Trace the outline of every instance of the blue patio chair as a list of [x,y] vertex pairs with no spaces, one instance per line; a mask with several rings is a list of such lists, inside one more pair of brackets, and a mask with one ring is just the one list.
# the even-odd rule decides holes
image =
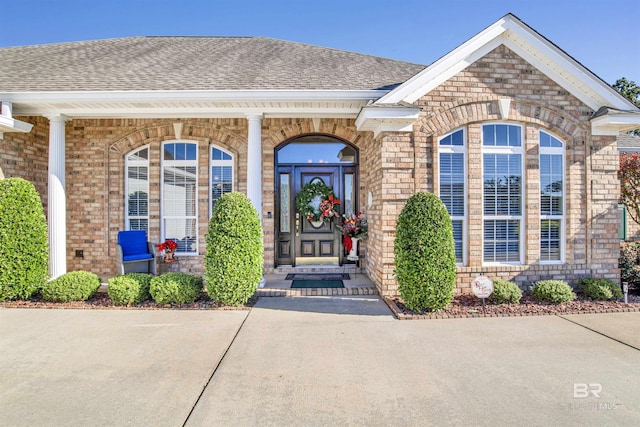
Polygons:
[[118,274],[124,274],[134,272],[150,273],[156,276],[156,269],[155,246],[153,243],[147,241],[146,231],[142,230],[133,230],[131,231],[122,231],[118,232],[117,252]]

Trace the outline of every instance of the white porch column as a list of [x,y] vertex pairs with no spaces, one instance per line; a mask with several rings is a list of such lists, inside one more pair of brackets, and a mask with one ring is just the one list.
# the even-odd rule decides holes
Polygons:
[[68,118],[62,115],[48,116],[50,123],[48,177],[48,215],[50,267],[49,265],[50,278],[54,279],[66,273],[66,202],[65,179],[65,124]]
[[247,114],[248,124],[248,142],[247,165],[247,195],[258,212],[261,221],[262,223],[262,151],[261,124],[263,116],[260,114]]

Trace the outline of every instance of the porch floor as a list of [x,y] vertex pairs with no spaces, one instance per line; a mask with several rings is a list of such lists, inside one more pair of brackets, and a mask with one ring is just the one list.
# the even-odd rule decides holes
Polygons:
[[[377,295],[378,291],[374,283],[370,280],[366,274],[359,272],[359,269],[338,267],[334,266],[310,266],[302,268],[280,267],[273,273],[265,275],[266,282],[264,287],[258,289],[257,296],[261,297],[298,296],[316,296],[347,295]],[[292,280],[285,280],[288,273],[347,273],[351,276],[349,280],[343,280],[344,288],[325,288],[291,289]]]

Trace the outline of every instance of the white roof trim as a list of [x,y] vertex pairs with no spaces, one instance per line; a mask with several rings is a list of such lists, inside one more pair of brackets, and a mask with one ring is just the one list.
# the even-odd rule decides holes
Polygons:
[[15,115],[36,116],[45,116],[51,114],[62,114],[74,118],[109,118],[130,117],[141,118],[164,117],[243,117],[247,114],[258,113],[271,117],[317,117],[355,118],[362,107],[377,99],[388,91],[371,90],[363,91],[330,91],[130,91],[102,92],[55,92],[1,93],[0,98],[13,103]]
[[631,153],[640,152],[640,147],[622,147],[618,146],[618,152],[623,153]]
[[399,132],[412,131],[414,122],[419,118],[420,109],[416,107],[390,106],[386,107],[378,106],[368,106],[363,108],[355,121],[356,127],[359,131],[372,131],[376,138],[380,132]]
[[374,100],[387,93],[387,90],[364,90],[358,91],[336,90],[306,90],[302,91],[288,90],[226,90],[194,91],[177,90],[173,91],[87,91],[43,92],[0,92],[0,99],[16,103],[29,101],[50,102],[81,101],[87,102],[96,101],[193,101],[202,100],[206,101],[271,100],[335,100],[339,99],[352,100],[363,99]]
[[434,63],[421,72],[381,98],[376,103],[384,104],[404,102],[413,103],[419,98],[449,79],[497,47],[503,44],[527,61],[595,111],[604,106],[627,110],[637,108],[594,74],[510,13]]
[[20,132],[27,133],[31,131],[33,125],[13,118],[12,113],[13,107],[11,103],[5,100],[0,103],[0,138],[2,138],[2,134],[8,132]]
[[640,115],[636,112],[609,112],[608,114],[594,118],[591,121],[592,135],[617,135],[640,128]]
[[33,125],[16,119],[10,118],[4,116],[0,116],[0,133],[17,132],[27,133],[31,131]]

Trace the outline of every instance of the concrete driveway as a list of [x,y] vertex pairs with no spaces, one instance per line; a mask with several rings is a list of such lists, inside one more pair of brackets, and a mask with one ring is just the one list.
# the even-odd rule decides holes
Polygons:
[[346,297],[261,298],[251,312],[119,311],[0,310],[2,366],[0,374],[0,412],[5,425],[143,425],[192,426],[233,425],[640,425],[640,353],[636,339],[640,334],[640,313],[568,316],[397,321],[378,297]]
[[134,310],[60,310],[0,309],[0,424],[4,426],[181,426],[209,378],[249,311],[156,311]]

